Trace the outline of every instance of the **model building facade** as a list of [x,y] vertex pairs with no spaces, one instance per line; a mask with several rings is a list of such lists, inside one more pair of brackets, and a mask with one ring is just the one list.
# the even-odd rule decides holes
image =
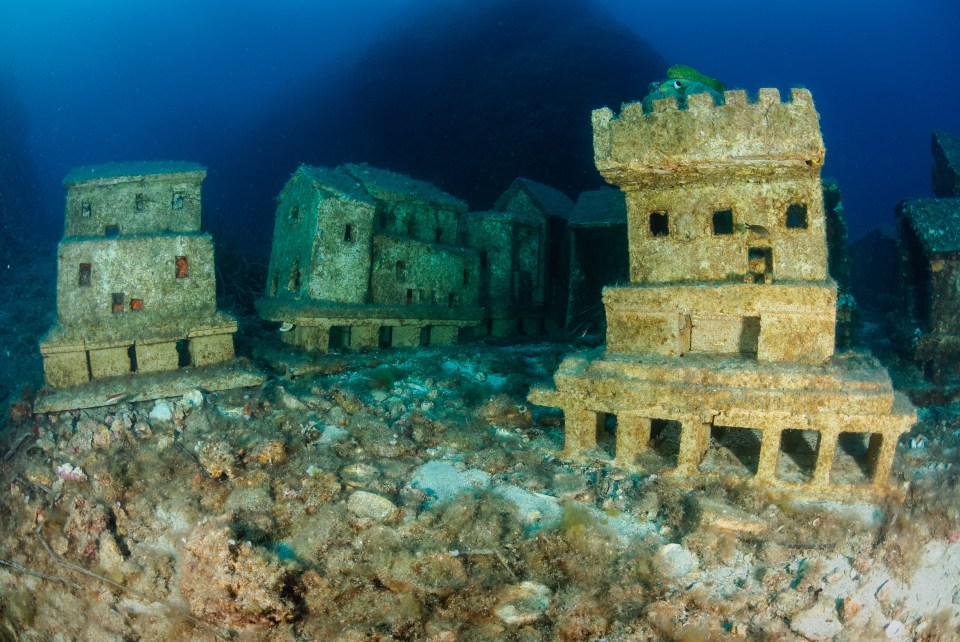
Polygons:
[[648,113],[640,103],[625,104],[619,116],[604,108],[593,113],[595,162],[602,175],[624,192],[627,210],[630,284],[603,290],[607,329],[606,349],[568,357],[555,375],[555,388],[531,391],[531,401],[565,410],[565,453],[571,457],[595,456],[608,431],[615,434],[611,457],[620,466],[646,468],[665,467],[680,478],[742,477],[750,482],[809,496],[861,497],[885,495],[898,436],[912,426],[916,413],[906,399],[894,393],[888,375],[873,358],[863,355],[834,355],[837,287],[827,272],[827,248],[820,172],[825,152],[810,92],[796,88],[784,102],[776,89],[762,89],[752,102],[743,91],[727,91],[718,105],[709,94],[689,96],[684,110],[671,98],[654,101]]
[[450,344],[456,340],[460,328],[479,325],[485,315],[479,305],[480,261],[478,251],[457,245],[459,216],[468,209],[466,203],[421,180],[364,165],[345,165],[331,169],[303,165],[295,172],[279,196],[266,296],[257,303],[262,317],[286,324],[282,336],[289,343],[311,350]]
[[214,256],[211,236],[200,233],[201,186],[206,170],[193,163],[130,163],[75,168],[65,179],[67,191],[64,237],[58,248],[58,321],[41,342],[47,384],[56,387],[72,386],[102,377],[173,370],[185,365],[202,366],[232,359],[236,320],[216,310]]
[[960,290],[957,286],[960,281],[960,139],[936,131],[933,135],[933,189],[937,198],[916,199],[902,202],[896,210],[899,229],[899,240],[906,310],[914,328],[914,357],[922,364],[927,377],[935,381],[955,380],[960,372]]

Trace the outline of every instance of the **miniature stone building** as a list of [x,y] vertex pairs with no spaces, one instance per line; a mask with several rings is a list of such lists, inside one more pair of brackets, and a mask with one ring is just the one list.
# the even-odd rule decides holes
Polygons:
[[941,132],[934,132],[932,136],[932,148],[934,159],[932,182],[934,195],[939,198],[955,197],[960,196],[960,138]]
[[960,197],[948,198],[918,199],[901,203],[897,209],[900,251],[903,264],[903,282],[906,308],[914,327],[914,357],[923,364],[925,374],[937,383],[960,375],[960,293],[957,286],[960,281]]
[[74,168],[63,181],[67,189],[64,237],[58,248],[58,322],[40,342],[47,384],[57,388],[86,383],[93,379],[134,373],[141,374],[174,370],[183,366],[205,366],[229,360],[234,357],[233,334],[238,326],[232,317],[216,310],[214,256],[211,236],[200,233],[201,184],[207,172],[195,163],[154,163],[111,164]]
[[484,316],[479,304],[480,260],[477,251],[457,245],[459,215],[468,209],[465,203],[421,180],[365,165],[345,165],[332,169],[301,165],[279,195],[266,295],[256,303],[262,318],[284,323],[283,340],[305,349],[323,351],[333,348],[366,348],[449,344],[455,342],[460,328],[477,326]]
[[[684,479],[731,479],[807,497],[868,498],[886,495],[898,437],[915,422],[915,411],[904,396],[894,392],[886,371],[871,357],[861,354],[834,354],[836,284],[828,277],[824,214],[820,175],[824,152],[817,115],[809,91],[795,88],[784,102],[776,89],[761,89],[754,102],[742,91],[726,91],[720,106],[707,94],[689,96],[682,111],[674,99],[654,100],[652,113],[644,113],[641,103],[625,104],[619,116],[604,108],[593,113],[595,162],[602,175],[625,192],[629,227],[630,284],[604,289],[607,324],[606,348],[567,357],[554,376],[555,388],[532,389],[530,401],[563,409],[565,417],[565,455],[572,458],[608,456],[619,466],[662,471]],[[610,452],[598,452],[611,439]]]
[[569,219],[570,277],[567,326],[575,330],[590,331],[596,322],[603,319],[602,290],[605,285],[626,282],[629,277],[626,206],[623,193],[619,189],[604,188],[581,193]]
[[[554,332],[564,328],[567,320],[567,313],[570,261],[567,223],[574,206],[573,200],[555,188],[518,176],[497,200],[493,209],[499,211],[512,212],[542,219],[546,230],[545,240],[541,242],[541,261],[543,268],[540,288],[543,292],[543,325],[542,330]],[[534,330],[534,323],[530,320],[520,323],[528,333]]]
[[460,235],[464,244],[478,251],[480,268],[479,301],[485,312],[483,330],[488,334],[501,337],[517,334],[537,334],[543,331],[545,301],[547,285],[546,221],[540,216],[497,210],[481,212],[470,212],[463,214],[460,220]]

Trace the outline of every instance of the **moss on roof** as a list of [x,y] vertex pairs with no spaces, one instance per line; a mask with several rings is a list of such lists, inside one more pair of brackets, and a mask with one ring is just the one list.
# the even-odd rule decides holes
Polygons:
[[[361,184],[352,176],[339,167],[333,168],[305,165],[301,165],[295,173],[294,178],[299,172],[316,188],[349,201],[367,204],[373,206],[377,205],[375,200],[366,192]],[[286,186],[281,194],[286,190]],[[291,183],[293,178],[287,184]]]
[[569,222],[571,227],[613,227],[627,224],[627,214],[624,194],[619,189],[607,188],[582,192],[571,214]]
[[954,252],[960,250],[960,197],[948,198],[917,199],[903,202],[899,207],[901,216],[905,217],[927,254]]
[[493,221],[505,221],[516,222],[533,226],[537,226],[543,224],[543,219],[525,214],[511,211],[493,210],[487,210],[485,211],[472,211],[463,214],[467,220],[472,222]]
[[574,206],[573,201],[564,193],[554,188],[527,178],[518,177],[498,199],[494,206],[495,210],[505,210],[509,209],[508,203],[519,189],[525,191],[539,208],[548,216],[566,219],[570,216]]
[[369,194],[375,198],[388,201],[400,201],[404,202],[421,201],[437,206],[452,209],[461,213],[468,209],[467,203],[445,192],[428,182],[412,178],[407,175],[373,167],[365,164],[345,164],[340,167],[360,182]]
[[136,178],[169,174],[192,173],[206,173],[206,168],[197,163],[182,161],[143,161],[139,162],[111,163],[74,167],[64,179],[64,186],[70,186],[92,181],[98,180],[129,177]]

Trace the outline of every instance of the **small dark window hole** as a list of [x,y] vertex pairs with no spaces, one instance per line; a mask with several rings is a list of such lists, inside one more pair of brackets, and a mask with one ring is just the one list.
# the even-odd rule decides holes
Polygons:
[[714,235],[729,235],[733,233],[733,214],[731,209],[726,209],[722,210],[718,210],[713,212],[712,220],[713,232]]
[[652,237],[665,237],[669,235],[669,218],[667,212],[652,212],[649,216],[649,226]]

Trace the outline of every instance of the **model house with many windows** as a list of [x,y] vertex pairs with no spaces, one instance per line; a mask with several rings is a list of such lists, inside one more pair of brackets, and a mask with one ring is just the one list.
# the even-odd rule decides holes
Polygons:
[[230,360],[234,357],[233,336],[237,326],[234,318],[217,310],[213,244],[210,236],[200,232],[201,184],[207,172],[198,164],[174,162],[82,166],[70,172],[64,182],[67,189],[64,237],[58,247],[57,284],[57,323],[40,342],[47,384],[57,389],[120,375],[164,372],[188,366],[205,366]]

